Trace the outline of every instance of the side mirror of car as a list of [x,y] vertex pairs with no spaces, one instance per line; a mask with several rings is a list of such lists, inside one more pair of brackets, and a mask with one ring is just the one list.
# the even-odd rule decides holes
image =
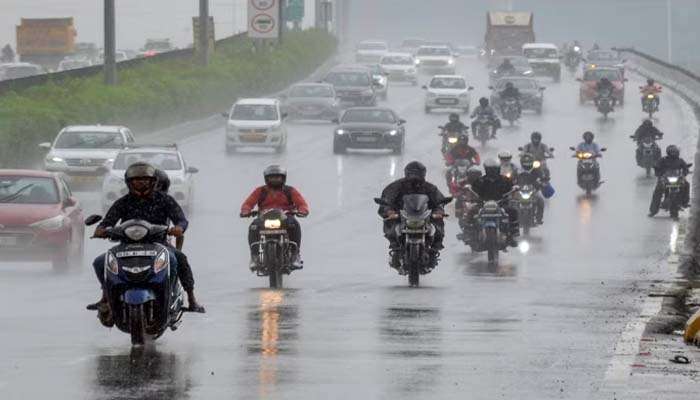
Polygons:
[[400,125],[402,125],[406,123],[407,121],[404,119],[399,119],[399,121],[398,121]]
[[423,90],[427,90],[428,89],[427,85],[422,85],[422,87],[421,87]]
[[469,86],[468,89],[468,91],[471,91],[475,89],[473,86]]
[[383,206],[389,206],[389,204],[381,198],[374,198],[374,202],[378,205]]
[[102,220],[102,216],[98,215],[90,215],[85,219],[84,223],[86,226],[90,226],[94,225],[100,221]]
[[338,118],[334,118],[330,121],[335,124],[339,124],[339,120]]
[[573,151],[576,151],[576,148],[572,146],[570,146],[569,149]]
[[71,196],[71,197],[66,198],[63,202],[63,208],[73,207],[77,205],[78,203],[77,199]]
[[199,172],[198,168],[194,167],[188,167],[186,171],[186,172],[190,174],[194,174]]
[[43,149],[50,150],[51,148],[51,143],[49,142],[45,142],[38,144],[38,146]]

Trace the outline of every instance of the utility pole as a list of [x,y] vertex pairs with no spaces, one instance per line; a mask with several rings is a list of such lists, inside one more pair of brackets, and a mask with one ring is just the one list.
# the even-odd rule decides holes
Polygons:
[[115,55],[116,51],[115,0],[104,0],[104,62],[103,66],[104,72],[104,81],[106,85],[116,85],[117,81],[116,60]]
[[210,57],[209,50],[209,7],[208,0],[199,0],[199,49],[199,61],[202,66],[208,66]]

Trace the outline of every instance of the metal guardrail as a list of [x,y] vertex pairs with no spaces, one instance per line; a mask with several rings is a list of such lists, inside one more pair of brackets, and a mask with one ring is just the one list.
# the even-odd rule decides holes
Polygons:
[[[87,67],[20,78],[0,81],[0,95],[12,91],[24,90],[33,86],[40,85],[50,82],[56,83],[67,79],[92,77],[103,73],[103,65],[95,65]],[[157,54],[150,57],[143,57],[126,60],[117,63],[117,70],[122,71],[130,69],[147,63],[174,60],[188,60],[194,57],[194,48],[185,48]],[[215,47],[227,44],[243,38],[247,37],[247,31],[236,35],[221,39],[215,42]]]

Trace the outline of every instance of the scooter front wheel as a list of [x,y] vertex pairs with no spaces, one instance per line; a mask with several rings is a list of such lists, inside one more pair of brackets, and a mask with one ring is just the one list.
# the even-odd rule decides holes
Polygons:
[[145,344],[145,316],[143,310],[143,304],[137,305],[131,305],[129,308],[129,326],[131,337],[131,341],[133,346],[139,346]]

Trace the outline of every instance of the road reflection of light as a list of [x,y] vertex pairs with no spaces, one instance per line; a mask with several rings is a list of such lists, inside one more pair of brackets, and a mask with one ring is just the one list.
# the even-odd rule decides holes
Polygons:
[[592,205],[589,199],[583,198],[579,200],[579,216],[581,225],[587,225],[591,222],[592,216]]
[[278,345],[279,339],[279,321],[280,317],[279,306],[283,301],[284,295],[282,291],[266,290],[260,293],[261,325],[261,356],[262,356],[259,373],[259,383],[260,397],[267,397],[274,388],[277,380],[277,375],[276,358],[279,351]]
[[396,173],[396,169],[397,161],[396,157],[391,157],[389,174],[391,178],[395,178]]
[[672,254],[675,254],[677,251],[677,244],[679,232],[679,226],[677,222],[674,222],[672,226],[672,230],[670,236],[669,247]]
[[520,253],[524,255],[528,253],[530,249],[530,244],[527,240],[523,240],[518,244],[518,248],[520,252]]
[[344,170],[343,161],[344,158],[342,156],[338,156],[336,159],[337,186],[337,199],[336,199],[338,207],[342,207],[343,203],[344,195],[343,190],[344,186],[343,179],[343,174]]

